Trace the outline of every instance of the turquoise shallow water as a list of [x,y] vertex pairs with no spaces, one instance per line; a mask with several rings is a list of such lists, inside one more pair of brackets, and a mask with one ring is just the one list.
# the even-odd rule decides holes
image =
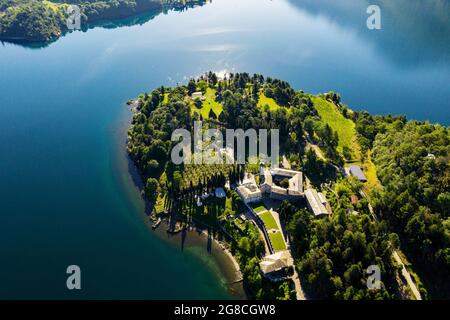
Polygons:
[[[410,118],[448,123],[450,112],[450,70],[448,20],[442,12],[424,11],[417,17],[422,1],[397,1],[383,10],[383,31],[368,31],[365,27],[365,3],[350,6],[348,1],[335,1],[333,5],[323,1],[216,0],[206,5],[182,12],[143,16],[140,24],[110,29],[97,28],[84,32],[74,32],[43,48],[33,49],[5,43],[0,48],[0,271],[0,298],[230,298],[225,278],[206,251],[197,246],[182,252],[176,243],[165,240],[149,231],[139,194],[131,181],[124,152],[126,126],[130,115],[124,104],[128,99],[162,84],[174,85],[209,70],[255,72],[285,79],[297,88],[316,93],[334,90],[342,93],[345,102],[355,109],[366,109],[375,113],[406,113]],[[82,269],[82,291],[72,292],[65,288],[65,267],[77,263]]]

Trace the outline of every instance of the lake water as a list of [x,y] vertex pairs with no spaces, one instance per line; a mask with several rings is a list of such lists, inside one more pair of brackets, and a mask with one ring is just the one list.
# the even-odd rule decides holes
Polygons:
[[[201,241],[195,240],[181,251],[180,241],[168,241],[150,230],[139,194],[131,179],[124,148],[130,113],[123,104],[129,99],[160,85],[175,85],[206,71],[247,71],[285,79],[296,88],[315,93],[333,90],[342,93],[344,102],[354,109],[380,113],[406,114],[410,118],[449,124],[450,114],[450,21],[447,1],[435,1],[441,8],[430,7],[422,1],[378,1],[382,9],[382,30],[366,29],[366,1],[323,1],[215,0],[201,7],[161,15],[149,14],[125,21],[120,28],[95,28],[85,32],[74,32],[45,47],[33,49],[6,43],[0,49],[0,298],[241,298],[242,292],[229,292],[227,271],[218,265],[223,258],[219,252],[213,260]],[[72,264],[80,265],[82,272],[82,291],[66,290],[66,267]]]

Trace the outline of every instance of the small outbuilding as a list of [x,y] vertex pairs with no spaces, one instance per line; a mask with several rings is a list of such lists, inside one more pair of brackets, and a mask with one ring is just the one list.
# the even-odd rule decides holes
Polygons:
[[324,195],[313,188],[308,188],[305,192],[306,199],[307,205],[309,209],[314,215],[315,218],[319,218],[324,217],[329,215],[330,213],[327,209],[327,201]]
[[236,189],[236,191],[245,203],[257,202],[261,200],[262,198],[262,194],[256,183],[254,176],[251,174],[246,174],[246,176],[244,180]]
[[349,167],[349,173],[353,176],[355,176],[359,180],[363,182],[367,182],[367,178],[360,167],[356,165],[353,165]]
[[199,92],[196,92],[192,93],[191,97],[193,100],[198,99],[203,99],[203,94],[200,90]]
[[271,273],[280,271],[289,266],[289,260],[290,256],[288,251],[284,250],[286,251],[280,251],[274,254],[265,257],[260,263],[260,267],[262,272],[265,276]]

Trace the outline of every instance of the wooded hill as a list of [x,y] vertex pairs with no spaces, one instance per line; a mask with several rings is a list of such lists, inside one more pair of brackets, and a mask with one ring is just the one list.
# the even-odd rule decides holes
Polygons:
[[170,0],[163,1],[157,0],[46,0],[0,0],[0,40],[4,40],[16,42],[47,42],[55,40],[70,30],[67,28],[68,8],[71,5],[76,5],[80,7],[81,17],[81,25],[82,29],[87,29],[89,24],[97,21],[121,19],[151,10],[175,9],[180,10],[192,6],[204,3],[204,0],[189,0],[184,3],[178,1]]
[[[160,197],[176,202],[200,183],[203,189],[215,181],[224,181],[221,173],[211,173],[211,179],[196,177],[194,172],[207,171],[189,168],[188,180],[193,184],[183,183],[187,168],[175,165],[168,159],[175,143],[170,140],[172,132],[180,127],[192,131],[193,120],[202,120],[211,128],[280,129],[281,153],[287,157],[294,169],[302,170],[314,185],[327,195],[333,210],[333,218],[320,220],[310,219],[303,206],[282,205],[279,212],[288,227],[297,260],[297,267],[311,296],[322,298],[349,299],[388,299],[407,295],[398,293],[397,265],[391,259],[394,248],[400,249],[412,264],[406,264],[424,298],[448,297],[449,290],[448,271],[450,267],[450,172],[449,168],[450,136],[449,128],[436,124],[406,120],[405,116],[373,116],[365,112],[353,111],[342,103],[339,95],[332,92],[317,97],[294,89],[285,81],[245,73],[231,74],[224,80],[211,72],[182,86],[171,88],[162,87],[140,96],[136,101],[137,109],[129,132],[128,151],[138,168],[144,181],[146,197],[156,203]],[[365,269],[372,264],[378,264],[384,273],[382,292],[367,291]],[[374,176],[373,181],[362,183],[343,175],[342,166],[358,162]],[[192,99],[191,94],[197,91],[203,92],[203,99]],[[368,200],[373,204],[376,220],[369,211]],[[247,171],[253,171],[252,166],[246,166]]]

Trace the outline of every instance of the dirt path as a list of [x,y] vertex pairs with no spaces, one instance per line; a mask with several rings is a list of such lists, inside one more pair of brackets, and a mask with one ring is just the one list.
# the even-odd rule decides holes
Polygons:
[[400,257],[397,252],[398,251],[393,250],[393,256],[396,262],[402,267],[402,271],[401,271],[403,276],[406,280],[410,288],[413,293],[416,300],[422,300],[420,293],[415,284],[410,274],[407,270]]
[[314,144],[308,143],[306,147],[307,148],[313,149],[315,152],[318,158],[322,159],[322,160],[326,161],[326,159],[323,154],[322,152],[318,146]]
[[303,290],[300,283],[299,277],[296,270],[294,268],[294,274],[292,278],[291,279],[293,280],[295,287],[296,292],[296,296],[297,300],[306,300]]
[[[396,262],[402,267],[402,271],[401,271],[403,276],[411,290],[416,300],[422,300],[420,293],[411,277],[410,273],[409,273],[401,259],[396,250],[393,250],[393,256]],[[370,203],[368,205],[369,210],[371,214],[375,220],[378,220]],[[368,200],[367,195],[363,192],[361,192],[361,195]]]

